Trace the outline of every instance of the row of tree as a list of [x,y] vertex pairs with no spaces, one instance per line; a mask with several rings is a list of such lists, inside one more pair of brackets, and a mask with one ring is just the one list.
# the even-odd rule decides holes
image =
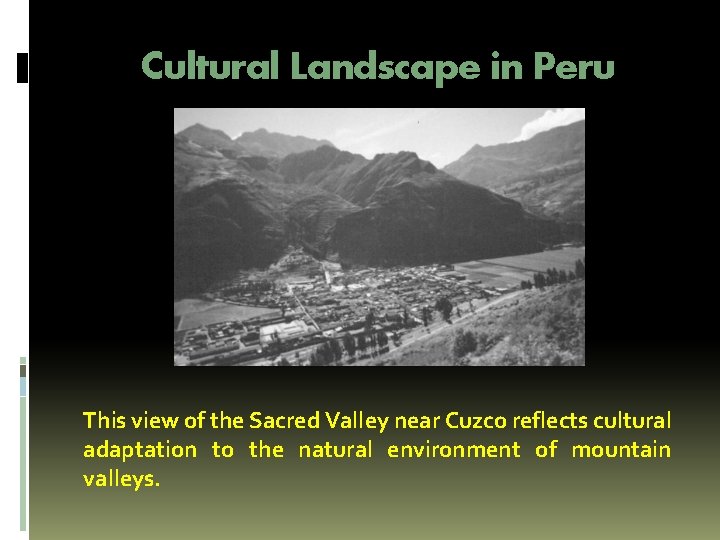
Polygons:
[[358,351],[363,355],[368,348],[372,351],[386,348],[388,344],[388,337],[384,331],[370,331],[357,336],[357,339],[349,333],[344,334],[342,339],[331,339],[318,346],[312,353],[310,357],[310,364],[314,366],[323,365],[327,365],[339,362],[345,353],[353,359]]
[[565,283],[585,278],[585,264],[583,259],[578,259],[575,264],[575,272],[572,271],[558,270],[554,268],[547,269],[544,273],[540,272],[533,275],[533,281],[521,281],[521,289],[532,289],[533,287],[540,288],[553,285]]

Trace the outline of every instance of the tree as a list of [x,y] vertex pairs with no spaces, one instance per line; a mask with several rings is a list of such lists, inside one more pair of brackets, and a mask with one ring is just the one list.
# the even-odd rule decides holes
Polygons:
[[473,333],[467,330],[463,331],[461,330],[456,333],[453,349],[454,355],[459,358],[477,349],[477,340]]
[[372,331],[368,333],[367,342],[372,351],[371,350],[371,354],[377,347],[377,344],[376,333]]
[[325,342],[316,349],[317,363],[316,365],[320,365],[325,366],[330,364],[333,360],[333,353],[331,347],[328,342]]
[[360,350],[361,354],[363,354],[367,347],[366,339],[364,334],[360,334],[358,337],[358,341],[357,346],[358,350]]
[[337,362],[341,360],[343,353],[343,351],[338,340],[334,339],[329,341],[330,357],[333,362]]
[[356,352],[356,346],[354,337],[351,334],[347,333],[343,336],[343,346],[350,357],[354,357]]
[[583,261],[579,260],[577,260],[575,264],[575,273],[578,279],[582,279],[585,278],[585,266]]
[[449,322],[452,312],[453,306],[447,297],[442,297],[438,299],[435,305],[435,309],[440,312],[441,312],[445,321]]
[[324,343],[323,345],[318,346],[315,351],[316,361],[316,365],[321,366],[327,365],[324,347]]
[[326,342],[325,342],[323,346],[325,359],[325,365],[328,365],[334,362],[334,352],[330,341]]
[[316,366],[321,365],[319,357],[317,353],[317,349],[318,348],[314,349],[310,355],[309,360],[311,366]]
[[384,349],[388,344],[388,339],[387,334],[383,331],[382,331],[378,333],[378,344],[381,349]]
[[365,322],[365,329],[366,333],[371,331],[375,323],[375,315],[373,310],[371,309],[369,313],[366,315]]

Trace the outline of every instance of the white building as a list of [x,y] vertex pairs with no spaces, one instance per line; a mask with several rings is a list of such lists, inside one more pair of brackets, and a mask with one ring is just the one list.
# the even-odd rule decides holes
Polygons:
[[302,336],[308,332],[307,324],[301,320],[296,320],[289,323],[282,323],[265,326],[260,328],[259,335],[260,344],[264,347],[276,341],[284,341]]

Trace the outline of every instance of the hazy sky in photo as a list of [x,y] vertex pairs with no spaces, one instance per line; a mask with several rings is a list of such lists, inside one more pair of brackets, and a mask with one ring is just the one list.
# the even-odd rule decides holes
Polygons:
[[586,109],[514,108],[349,108],[344,109],[322,108],[250,108],[242,109],[220,108],[174,109],[174,129],[176,133],[195,123],[200,123],[214,129],[220,129],[233,138],[244,132],[264,128],[269,131],[329,140],[337,147],[370,158],[379,153],[414,151],[422,158],[442,167],[457,159],[476,144],[486,146],[527,139],[542,131],[561,125],[565,125],[584,118]]

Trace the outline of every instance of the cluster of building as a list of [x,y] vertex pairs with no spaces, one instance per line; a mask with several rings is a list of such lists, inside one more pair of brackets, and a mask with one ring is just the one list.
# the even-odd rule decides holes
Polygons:
[[342,326],[362,324],[368,313],[372,311],[376,319],[382,321],[396,321],[409,314],[417,323],[424,307],[433,307],[439,298],[446,297],[454,304],[466,303],[473,299],[481,299],[500,294],[498,290],[485,288],[480,282],[468,281],[465,276],[444,265],[429,266],[330,272],[330,283],[318,279],[296,291],[296,295],[314,321],[324,330]]
[[283,294],[277,287],[273,280],[248,278],[244,275],[240,275],[230,281],[222,283],[203,295],[204,299],[209,301],[218,300],[231,304],[271,308],[271,309],[280,308],[283,302]]
[[290,284],[302,290],[304,286],[317,282],[322,282],[325,276],[324,264],[299,249],[295,249],[286,254],[266,271],[240,271],[233,278],[219,282],[209,289],[202,297],[207,301],[220,301],[232,304],[275,309],[282,309],[291,304],[293,296],[286,285]]
[[309,326],[302,317],[296,317],[294,310],[289,310],[285,315],[280,311],[242,321],[238,320],[221,322],[189,330],[175,332],[175,360],[177,364],[238,363],[264,357],[272,351],[276,345],[293,343],[318,332]]

